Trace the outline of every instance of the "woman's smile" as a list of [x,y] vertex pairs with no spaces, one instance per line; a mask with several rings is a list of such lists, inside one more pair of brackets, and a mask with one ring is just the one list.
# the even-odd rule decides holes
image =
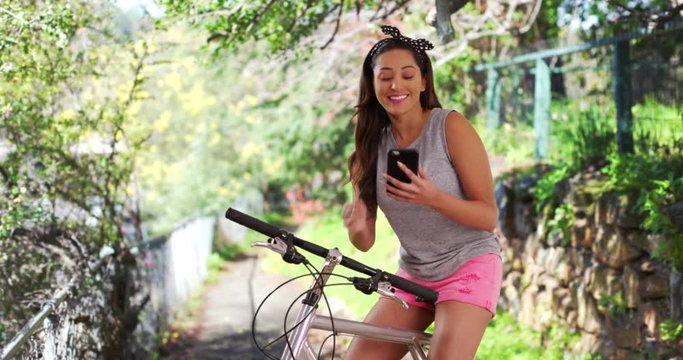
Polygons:
[[408,94],[403,94],[401,95],[395,95],[389,96],[389,100],[392,104],[396,105],[399,104],[408,97]]

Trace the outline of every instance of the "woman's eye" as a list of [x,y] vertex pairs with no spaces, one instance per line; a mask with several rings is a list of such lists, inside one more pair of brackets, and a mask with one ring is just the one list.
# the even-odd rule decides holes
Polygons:
[[380,78],[380,81],[387,81],[391,80],[391,78]]
[[414,76],[404,76],[404,79],[408,80],[413,79]]

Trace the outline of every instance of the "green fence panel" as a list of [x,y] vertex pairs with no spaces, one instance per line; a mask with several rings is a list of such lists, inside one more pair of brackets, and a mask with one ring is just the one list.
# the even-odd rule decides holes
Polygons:
[[535,155],[537,160],[546,159],[548,155],[549,132],[550,128],[549,124],[551,100],[551,75],[550,68],[543,59],[536,59],[535,73],[534,96],[534,131],[536,144],[535,145]]
[[486,100],[486,122],[488,130],[496,130],[500,124],[500,97],[501,93],[500,84],[500,73],[495,69],[489,69],[487,72],[487,77]]
[[617,115],[617,146],[620,153],[634,153],[633,126],[630,62],[630,42],[627,40],[614,44],[612,68],[612,78],[613,92]]

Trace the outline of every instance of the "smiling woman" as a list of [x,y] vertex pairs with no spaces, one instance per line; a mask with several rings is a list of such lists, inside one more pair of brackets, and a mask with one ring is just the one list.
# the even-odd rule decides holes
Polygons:
[[[399,290],[395,293],[411,306],[406,311],[389,298],[380,298],[364,321],[374,324],[422,331],[435,321],[435,330],[429,357],[433,359],[473,359],[487,325],[495,314],[502,279],[502,265],[498,240],[492,231],[496,227],[497,209],[493,194],[493,182],[486,152],[478,135],[465,117],[454,111],[442,109],[435,93],[431,62],[425,51],[433,46],[424,40],[416,40],[403,36],[395,27],[383,26],[382,31],[391,37],[379,41],[370,51],[364,60],[358,100],[354,115],[357,122],[355,137],[355,150],[349,158],[349,168],[354,191],[353,203],[346,207],[343,216],[350,240],[357,249],[368,252],[374,244],[377,207],[381,208],[400,242],[400,255],[398,275],[440,292],[435,307],[417,301]],[[346,355],[348,359],[400,359],[407,351],[406,346],[357,338],[352,343]],[[411,182],[403,182],[387,174],[387,154],[396,149],[407,149],[419,153],[419,165],[416,173],[399,162],[398,166]]]

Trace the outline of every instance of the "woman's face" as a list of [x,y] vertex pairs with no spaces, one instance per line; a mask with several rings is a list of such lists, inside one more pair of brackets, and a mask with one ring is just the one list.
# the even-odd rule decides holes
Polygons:
[[392,49],[381,54],[377,57],[375,66],[373,70],[373,80],[375,95],[381,105],[382,105],[389,115],[397,116],[405,114],[416,109],[416,107],[421,110],[420,99],[420,93],[425,90],[426,86],[425,81],[415,60],[413,55],[410,51],[402,49]]

